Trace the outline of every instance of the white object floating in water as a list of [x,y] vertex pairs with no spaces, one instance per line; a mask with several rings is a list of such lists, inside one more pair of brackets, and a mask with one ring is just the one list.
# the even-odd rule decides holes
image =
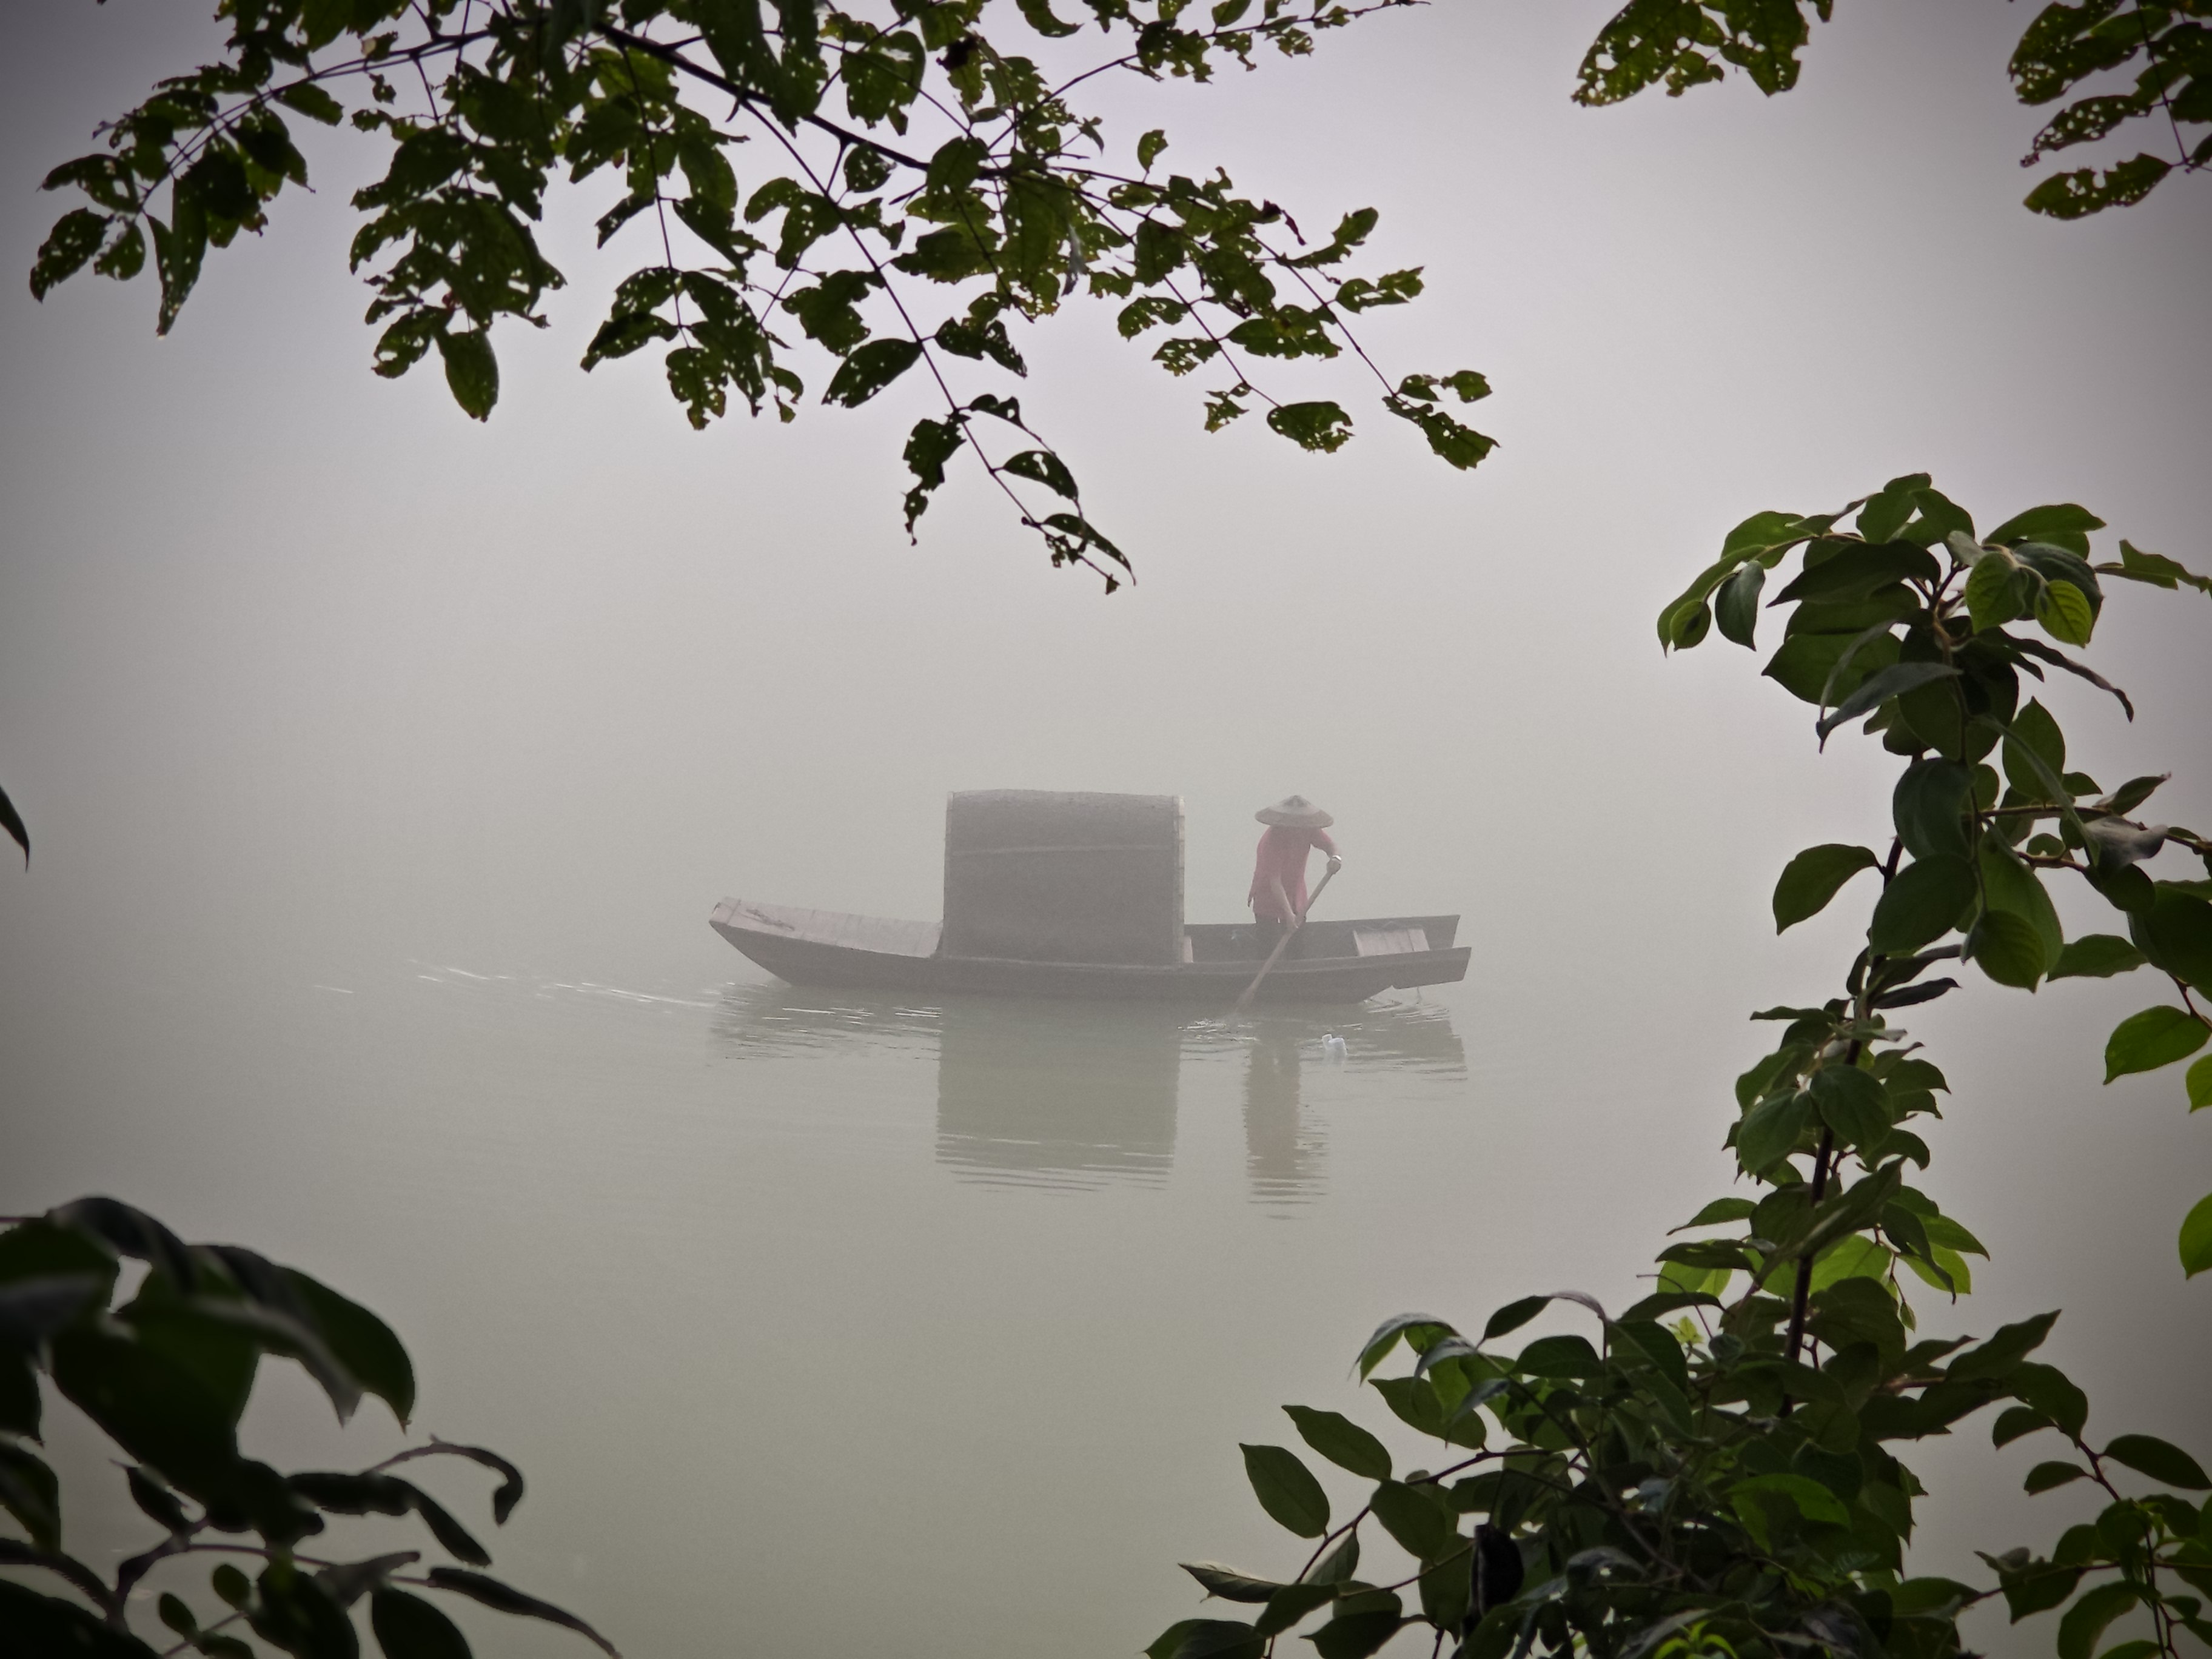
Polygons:
[[1348,1049],[1345,1038],[1333,1033],[1324,1035],[1322,1045],[1325,1057],[1333,1061],[1341,1061],[1347,1056]]

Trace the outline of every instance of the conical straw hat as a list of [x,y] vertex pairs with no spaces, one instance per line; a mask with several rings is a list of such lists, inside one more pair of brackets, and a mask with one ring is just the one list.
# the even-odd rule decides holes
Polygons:
[[1255,819],[1264,824],[1306,829],[1323,829],[1334,824],[1333,816],[1301,795],[1291,794],[1274,805],[1261,809],[1255,815]]

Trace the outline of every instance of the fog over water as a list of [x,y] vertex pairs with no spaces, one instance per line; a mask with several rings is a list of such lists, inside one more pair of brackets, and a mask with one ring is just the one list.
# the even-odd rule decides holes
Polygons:
[[[34,306],[20,279],[58,207],[37,180],[211,38],[199,7],[18,0],[1,73],[0,778],[32,825],[30,870],[0,871],[0,1212],[104,1191],[314,1272],[386,1315],[416,1358],[422,1431],[495,1444],[528,1471],[532,1494],[495,1543],[501,1575],[575,1607],[638,1658],[712,1652],[1128,1655],[1197,1602],[1176,1560],[1285,1561],[1244,1485],[1236,1443],[1285,1437],[1284,1401],[1361,1413],[1346,1363],[1376,1319],[1412,1306],[1469,1321],[1531,1290],[1631,1299],[1662,1233],[1726,1184],[1729,1082],[1765,1046],[1748,1010],[1829,995],[1863,910],[1850,902],[1776,940],[1767,894],[1799,847],[1883,836],[1893,758],[1853,733],[1816,755],[1810,714],[1724,642],[1662,660],[1652,616],[1752,510],[1821,510],[1922,468],[1987,524],[2037,501],[2081,501],[2137,544],[2212,568],[2211,185],[2178,179],[2142,206],[2063,227],[2018,208],[2031,133],[2001,74],[2023,8],[1862,0],[1816,33],[1800,91],[1770,102],[1741,83],[1592,113],[1565,95],[1605,5],[1445,3],[1383,17],[1211,88],[1115,87],[1111,118],[1317,222],[1371,202],[1383,261],[1426,265],[1427,297],[1361,325],[1387,368],[1484,370],[1498,391],[1472,416],[1502,447],[1474,475],[1453,474],[1375,411],[1344,453],[1310,458],[1256,428],[1204,435],[1195,386],[1168,380],[1086,306],[1026,334],[1024,405],[1083,471],[1087,507],[1139,563],[1130,591],[1053,569],[974,477],[957,476],[907,545],[897,451],[916,401],[691,433],[647,362],[574,368],[626,256],[590,250],[604,191],[558,198],[547,248],[571,278],[544,334],[501,330],[502,403],[488,427],[462,418],[434,371],[378,380],[344,253],[368,156],[325,140],[267,237],[215,255],[178,330],[154,339],[152,286],[78,280]],[[854,1002],[778,987],[707,929],[723,895],[921,920],[939,915],[945,793],[1002,787],[1180,793],[1194,921],[1239,917],[1261,804],[1297,789],[1331,808],[1348,862],[1325,902],[1343,915],[1456,911],[1475,958],[1462,987],[1237,1026],[1144,1011]],[[2005,994],[1978,979],[1911,1020],[1954,1083],[1927,1185],[1994,1253],[1957,1309],[1923,1298],[1925,1328],[1967,1331],[2063,1306],[2049,1354],[2090,1389],[2094,1427],[2206,1443],[2212,1283],[2180,1280],[2173,1231],[2212,1179],[2212,1123],[2187,1121],[2178,1070],[2100,1085],[2104,1036],[2153,994],[2140,977]],[[2173,769],[2154,817],[2212,827],[2212,604],[2129,585],[2111,598],[2094,650],[2141,715],[2074,682],[2039,690],[2100,780]],[[2017,1496],[2030,1447],[1991,1460],[1973,1425],[1924,1456],[1926,1571],[1979,1571],[1967,1550],[2048,1541],[2080,1505]],[[326,1467],[398,1443],[374,1408],[340,1436],[304,1380],[272,1372],[247,1427],[257,1449]],[[492,1655],[551,1650],[490,1618],[464,1621]],[[2045,1629],[1977,1628],[1994,1654],[2048,1650]],[[2069,932],[2103,910],[2060,893]],[[64,1431],[71,1472],[106,1477]]]

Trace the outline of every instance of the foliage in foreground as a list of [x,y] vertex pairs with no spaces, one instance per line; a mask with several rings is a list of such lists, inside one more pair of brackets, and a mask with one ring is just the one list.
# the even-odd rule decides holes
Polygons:
[[[381,1399],[404,1424],[413,1408],[414,1376],[405,1349],[377,1316],[305,1274],[234,1245],[187,1245],[154,1218],[108,1198],[86,1198],[0,1231],[0,1503],[23,1535],[0,1535],[0,1565],[35,1570],[75,1592],[65,1598],[0,1578],[0,1650],[90,1659],[155,1659],[131,1622],[158,1572],[189,1590],[176,1569],[216,1559],[202,1595],[162,1591],[155,1607],[173,1637],[162,1653],[252,1659],[250,1636],[299,1659],[358,1659],[362,1612],[386,1659],[469,1659],[466,1639],[423,1589],[568,1627],[619,1659],[615,1649],[580,1619],[483,1572],[491,1559],[477,1539],[427,1492],[392,1470],[424,1457],[464,1458],[496,1472],[492,1517],[502,1525],[524,1494],[521,1473],[493,1451],[431,1439],[358,1472],[281,1472],[240,1452],[237,1430],[263,1357],[296,1359],[320,1384],[343,1422],[368,1395]],[[41,1433],[41,1376],[120,1448],[130,1496],[161,1531],[159,1541],[121,1561],[109,1579],[64,1547],[61,1492],[53,1469],[32,1449]],[[419,1565],[423,1552],[410,1547],[343,1561],[302,1548],[334,1516],[411,1516],[456,1565]],[[128,1262],[145,1265],[134,1289],[123,1291]]]
[[[374,293],[377,373],[398,377],[436,351],[459,406],[486,419],[500,394],[492,329],[503,318],[545,326],[541,304],[566,281],[536,240],[548,192],[562,180],[599,192],[599,245],[625,236],[645,259],[620,285],[582,367],[660,349],[669,388],[696,428],[725,413],[731,399],[792,419],[819,363],[823,403],[855,409],[917,370],[941,406],[907,437],[908,533],[959,455],[970,454],[1052,552],[1116,581],[1128,561],[1089,518],[1070,466],[1027,422],[1017,397],[970,384],[1028,372],[1009,322],[1042,319],[1078,291],[1115,302],[1124,338],[1164,334],[1152,355],[1170,374],[1216,376],[1204,407],[1209,431],[1262,408],[1267,426],[1305,450],[1334,452],[1352,436],[1352,416],[1334,398],[1280,399],[1259,389],[1264,366],[1352,355],[1386,411],[1413,425],[1449,465],[1473,468],[1492,444],[1446,410],[1488,392],[1472,370],[1385,377],[1350,335],[1351,317],[1419,295],[1419,269],[1351,274],[1378,215],[1361,208],[1312,238],[1275,202],[1244,196],[1218,167],[1164,167],[1164,131],[1115,139],[1081,99],[1109,72],[1202,81],[1266,48],[1298,57],[1317,37],[1407,0],[1225,0],[1193,18],[1182,0],[1091,0],[1067,21],[1045,0],[1019,0],[1018,20],[988,0],[905,0],[851,9],[787,0],[223,0],[231,33],[222,62],[161,81],[152,97],[106,126],[106,147],[55,168],[45,182],[88,198],[56,223],[30,279],[38,296],[86,267],[122,280],[155,268],[162,332],[177,320],[210,248],[264,228],[275,198],[308,177],[291,121],[344,126],[390,156],[386,176],[353,198],[365,218],[350,254]],[[1105,55],[1071,61],[1055,41],[1093,33]]]
[[[2047,155],[2147,124],[2151,143],[2172,146],[2173,161],[2146,151],[2104,167],[2075,168],[2044,179],[2024,198],[2032,212],[2070,220],[2140,201],[2173,173],[2194,173],[2212,165],[2212,0],[2052,0],[2030,21],[2007,66],[2020,102],[2037,108],[2068,99],[2037,134],[2021,165],[2033,168]],[[1741,69],[1769,96],[1795,87],[1813,19],[1830,21],[1834,0],[1632,0],[1605,27],[1583,60],[1576,99],[1587,106],[1610,104],[1662,83],[1670,96],[1724,77],[1727,64]]]
[[[2090,1435],[2088,1400],[2058,1369],[2034,1357],[2059,1316],[2047,1313],[1977,1340],[1919,1338],[1908,1288],[1965,1294],[1981,1243],[1919,1185],[1931,1154],[1914,1127],[1950,1085],[1898,1019],[1959,988],[1957,963],[2007,988],[2155,969],[2176,996],[2121,1023],[2106,1049],[2107,1079],[2183,1060],[2212,1036],[2212,880],[2153,879],[2142,866],[2174,847],[2212,860],[2203,836],[2131,817],[2163,778],[2103,788],[2069,759],[2059,723],[2023,683],[2054,669],[2127,698],[2065,650],[2089,643],[2110,579],[2212,592],[2212,581],[2122,542],[2118,559],[2092,565],[2088,537],[2102,522],[2075,506],[2033,508],[1978,538],[1969,515],[1915,474],[1832,515],[1757,514],[1729,534],[1720,559],[1661,615],[1662,644],[1686,648],[1712,632],[1750,647],[1768,574],[1800,548],[1802,566],[1771,603],[1790,612],[1765,674],[1815,708],[1820,739],[1857,721],[1902,758],[1889,848],[1819,846],[1790,860],[1772,896],[1778,930],[1820,912],[1863,872],[1878,875],[1864,939],[1832,1000],[1755,1015],[1782,1026],[1778,1045],[1739,1079],[1729,1144],[1754,1193],[1717,1197],[1674,1231],[1694,1235],[1661,1251],[1657,1291],[1615,1316],[1583,1294],[1526,1297],[1498,1310],[1473,1337],[1425,1313],[1390,1319],[1369,1338],[1358,1363],[1395,1415],[1437,1443],[1431,1466],[1400,1470],[1380,1438],[1337,1412],[1285,1407],[1310,1451],[1369,1485],[1344,1519],[1304,1458],[1282,1445],[1243,1447],[1249,1483],[1268,1515],[1312,1547],[1279,1577],[1191,1563],[1204,1588],[1251,1615],[1179,1621],[1149,1648],[1150,1659],[1256,1659],[1300,1631],[1323,1659],[1362,1659],[1401,1636],[1470,1659],[1582,1652],[1599,1659],[1746,1659],[1825,1654],[1941,1659],[1960,1653],[1960,1614],[2000,1596],[2014,1620],[2057,1608],[2059,1659],[2175,1656],[2185,1633],[2212,1644],[2212,1508],[2187,1497],[2212,1485],[2191,1453],[2147,1434]],[[1918,1483],[1902,1455],[1992,1407],[1991,1443],[2050,1436],[2027,1492],[2088,1482],[2103,1507],[2040,1555],[2022,1547],[1984,1556],[1993,1581],[1978,1586],[1907,1572]],[[2127,932],[2065,939],[2044,882],[2063,872],[2111,902]],[[1589,1313],[1595,1334],[1549,1334],[1509,1353],[1496,1345],[1561,1299]],[[2212,1197],[2182,1227],[2184,1271],[2212,1269]],[[2212,1102],[2211,1056],[2188,1073],[2191,1109]],[[1411,1370],[1375,1375],[1402,1341]]]

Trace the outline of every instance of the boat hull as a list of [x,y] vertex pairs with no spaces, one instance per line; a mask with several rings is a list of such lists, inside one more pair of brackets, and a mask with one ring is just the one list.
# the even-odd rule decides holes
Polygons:
[[[1255,927],[1191,927],[1192,960],[1170,965],[1043,962],[940,954],[934,927],[726,900],[715,909],[709,924],[740,952],[774,975],[794,985],[892,991],[921,996],[971,994],[1225,1006],[1234,1002],[1260,969],[1267,940]],[[1451,945],[1457,917],[1422,917],[1316,923],[1303,930],[1261,987],[1258,1000],[1273,1003],[1355,1004],[1391,989],[1457,982],[1466,975],[1471,951]]]

